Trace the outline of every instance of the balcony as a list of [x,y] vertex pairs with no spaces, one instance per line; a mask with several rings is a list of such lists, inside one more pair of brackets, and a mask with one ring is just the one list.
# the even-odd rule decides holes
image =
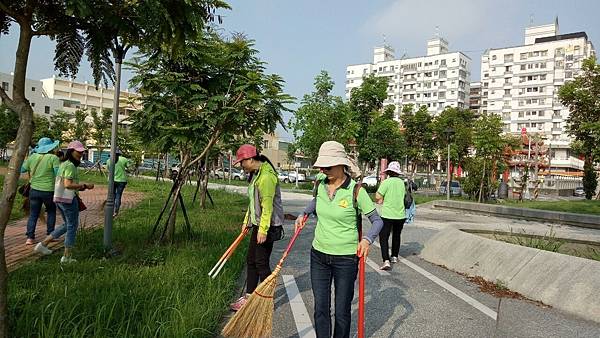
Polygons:
[[552,133],[562,133],[563,129],[559,127],[558,128],[556,127],[552,127],[552,130],[551,128]]

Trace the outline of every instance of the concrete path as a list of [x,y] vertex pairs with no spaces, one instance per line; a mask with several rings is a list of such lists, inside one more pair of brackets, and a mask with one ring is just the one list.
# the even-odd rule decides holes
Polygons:
[[[10,272],[20,265],[37,257],[33,252],[33,245],[25,245],[26,237],[25,235],[27,222],[27,218],[9,223],[6,229],[4,243],[5,245],[7,266]],[[89,229],[103,226],[104,222],[104,212],[102,208],[102,204],[106,198],[107,194],[107,186],[96,186],[94,189],[81,192],[81,196],[88,209],[80,213],[80,229]],[[142,200],[144,194],[125,189],[122,199],[121,209],[125,209],[133,207]],[[46,224],[42,220],[38,220],[36,231],[36,242],[44,239],[46,235]],[[54,250],[63,246],[62,240],[50,243],[50,248]],[[57,209],[57,213],[56,228],[64,223],[59,211]]]
[[[478,286],[460,275],[424,261],[417,256],[425,241],[445,226],[462,227],[466,226],[491,228],[512,225],[514,229],[521,227],[543,233],[548,230],[548,225],[525,221],[511,220],[432,209],[426,206],[419,206],[415,224],[406,226],[402,235],[401,262],[396,264],[390,272],[379,271],[377,267],[382,263],[380,251],[376,244],[371,246],[366,273],[366,333],[368,337],[594,337],[600,336],[600,326],[528,301],[503,299],[500,304],[498,298],[479,291]],[[309,256],[316,221],[313,217],[301,235],[285,264],[279,286],[276,290],[273,337],[315,337],[312,323],[314,302],[310,283]],[[300,213],[312,196],[303,194],[283,193],[285,212]],[[587,229],[564,227],[555,227],[558,233],[576,236],[598,236],[600,232]],[[280,258],[287,243],[284,239],[276,243],[272,256],[272,264]],[[356,299],[353,305],[352,336],[356,336]],[[287,240],[293,231],[293,222],[289,221],[285,224]],[[244,187],[226,187],[228,191],[245,192]],[[211,188],[218,188],[223,186],[211,184]],[[367,220],[365,226],[370,226]]]

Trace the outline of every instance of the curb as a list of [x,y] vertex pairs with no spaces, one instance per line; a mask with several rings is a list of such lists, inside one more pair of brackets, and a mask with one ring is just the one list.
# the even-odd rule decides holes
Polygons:
[[537,221],[543,221],[596,229],[600,229],[600,216],[585,214],[570,213],[536,209],[512,207],[480,203],[456,201],[437,200],[433,204],[433,208],[442,208],[462,210],[480,213],[491,214],[503,217],[532,220]]
[[451,228],[446,228],[427,241],[420,255],[425,260],[471,276],[480,276],[489,281],[503,284],[510,289],[532,299],[585,319],[600,323],[600,282],[597,278],[600,274],[600,262],[592,260],[505,243],[481,237]]

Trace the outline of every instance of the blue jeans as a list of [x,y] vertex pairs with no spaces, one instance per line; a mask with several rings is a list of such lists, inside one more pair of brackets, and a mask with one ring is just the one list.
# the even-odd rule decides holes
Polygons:
[[51,235],[54,238],[58,238],[66,233],[64,244],[65,248],[72,248],[75,243],[76,233],[79,223],[79,204],[76,196],[74,198],[71,204],[61,203],[56,203],[61,213],[65,223],[57,229],[52,232]]
[[27,225],[26,236],[31,239],[35,239],[35,232],[38,219],[41,212],[42,205],[46,206],[47,216],[47,235],[54,231],[56,220],[56,205],[53,201],[53,192],[48,192],[30,189],[29,199],[30,207],[30,213]]
[[331,286],[333,281],[335,288],[335,316],[334,337],[350,337],[351,311],[351,305],[354,295],[354,288],[358,270],[358,257],[355,255],[331,255],[320,252],[312,248],[310,265],[311,275],[311,281],[314,297],[314,321],[316,334],[318,338],[327,338],[331,337],[332,330],[331,323]]
[[127,184],[127,182],[114,182],[114,191],[115,195],[114,200],[114,213],[116,214],[119,212],[121,204],[122,195],[125,188]]

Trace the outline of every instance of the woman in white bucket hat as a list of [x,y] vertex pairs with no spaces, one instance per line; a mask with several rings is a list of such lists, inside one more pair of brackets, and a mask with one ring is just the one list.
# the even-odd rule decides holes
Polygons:
[[[343,145],[334,141],[327,141],[321,145],[315,167],[319,167],[326,176],[317,184],[315,197],[305,209],[304,214],[316,214],[318,218],[314,239],[312,243],[310,267],[312,287],[315,301],[314,310],[315,329],[317,337],[330,337],[333,331],[335,337],[350,337],[351,305],[354,295],[354,288],[358,270],[359,257],[367,256],[369,247],[381,230],[383,223],[376,210],[374,204],[365,190],[359,186],[355,204],[354,195],[356,183],[350,176],[350,171],[358,170],[347,155]],[[358,240],[357,218],[361,214],[366,214],[373,226]],[[332,330],[330,311],[332,280],[335,285],[335,324]],[[296,229],[304,226],[301,214],[296,222]]]
[[[388,178],[382,182],[377,191],[376,196],[377,203],[382,205],[381,215],[384,225],[380,233],[380,243],[383,263],[380,270],[391,270],[391,263],[397,263],[401,238],[401,232],[406,219],[404,200],[406,192],[404,181],[399,177],[402,173],[400,168],[400,164],[396,161],[391,161],[385,171],[388,176]],[[390,232],[392,235],[392,255],[390,260],[389,245],[389,240]]]

